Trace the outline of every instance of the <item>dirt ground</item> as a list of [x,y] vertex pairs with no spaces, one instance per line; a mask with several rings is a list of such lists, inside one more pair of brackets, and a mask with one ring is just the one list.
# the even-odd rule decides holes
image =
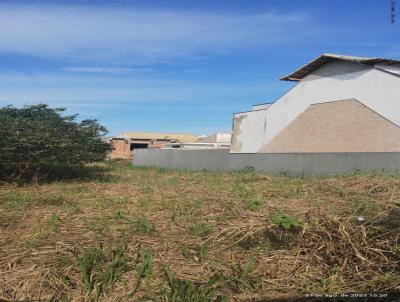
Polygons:
[[196,302],[217,301],[267,301],[277,298],[292,300],[310,295],[359,294],[376,297],[400,293],[400,175],[373,175],[357,174],[329,177],[295,178],[284,176],[273,176],[247,171],[226,173],[173,171],[151,168],[135,168],[125,164],[111,162],[105,165],[110,169],[108,177],[86,180],[61,181],[36,185],[23,185],[5,184],[0,187],[0,301],[30,301],[35,299],[45,301],[190,301]]

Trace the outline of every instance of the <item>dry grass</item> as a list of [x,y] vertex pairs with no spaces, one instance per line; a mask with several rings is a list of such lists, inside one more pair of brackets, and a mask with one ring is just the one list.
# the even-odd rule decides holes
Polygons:
[[[72,181],[21,187],[6,184],[0,188],[0,300],[89,301],[265,301],[269,299],[302,297],[308,293],[400,293],[400,288],[400,179],[395,175],[350,175],[325,178],[304,178],[274,177],[247,171],[228,173],[170,171],[158,169],[134,168],[124,164],[109,163],[112,178],[95,181]],[[361,215],[366,221],[357,221]]]

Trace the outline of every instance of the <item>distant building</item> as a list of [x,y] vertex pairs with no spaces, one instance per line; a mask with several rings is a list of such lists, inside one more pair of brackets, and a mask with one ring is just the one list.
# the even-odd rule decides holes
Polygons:
[[164,149],[176,148],[183,149],[225,149],[230,148],[231,144],[230,145],[231,139],[231,133],[215,133],[210,135],[200,136],[196,142],[172,142],[167,144]]
[[213,134],[199,137],[199,138],[197,142],[202,143],[226,143],[230,144],[231,140],[231,133],[222,133],[218,132]]
[[295,81],[297,84],[275,102],[256,105],[253,106],[251,111],[234,114],[231,153],[296,153],[319,152],[400,152],[400,61],[391,59],[358,57],[329,54],[324,54],[280,80]]
[[113,149],[110,155],[110,158],[115,159],[131,159],[133,156],[133,152],[135,149],[152,148],[160,148],[164,147],[169,143],[179,143],[181,142],[188,143],[197,141],[198,137],[194,134],[178,133],[167,133],[145,132],[135,132],[125,131],[112,138],[108,138],[108,142],[112,145]]

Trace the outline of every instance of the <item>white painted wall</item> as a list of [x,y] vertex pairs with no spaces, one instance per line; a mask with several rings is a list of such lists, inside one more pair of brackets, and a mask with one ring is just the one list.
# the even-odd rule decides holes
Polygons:
[[231,147],[231,153],[255,153],[254,149],[259,150],[263,145],[263,138],[265,130],[266,114],[266,110],[259,110],[257,111],[253,111],[241,113],[234,114],[233,119],[233,123]]
[[236,153],[255,153],[286,127],[311,104],[327,102],[354,98],[394,123],[400,126],[400,77],[372,67],[350,62],[337,61],[326,64],[304,78],[298,84],[265,110],[253,111],[239,114],[247,116],[242,121],[239,134],[234,132],[240,127],[235,127],[235,118],[233,127],[234,131],[233,135],[236,140],[236,146],[232,145],[231,152]]

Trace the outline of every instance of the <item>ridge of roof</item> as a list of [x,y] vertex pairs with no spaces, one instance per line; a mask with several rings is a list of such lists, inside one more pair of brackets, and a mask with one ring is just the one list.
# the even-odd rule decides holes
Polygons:
[[115,136],[117,138],[127,138],[148,139],[176,139],[180,141],[187,142],[189,142],[197,140],[197,135],[189,133],[176,133],[156,132],[152,132],[132,131],[124,131]]
[[356,62],[362,64],[372,64],[379,63],[396,64],[400,64],[400,60],[380,58],[378,57],[364,57],[344,55],[328,53],[324,53],[319,56],[313,60],[286,76],[280,78],[280,80],[289,81],[298,81],[300,80],[313,71],[325,64],[332,61],[341,61]]

